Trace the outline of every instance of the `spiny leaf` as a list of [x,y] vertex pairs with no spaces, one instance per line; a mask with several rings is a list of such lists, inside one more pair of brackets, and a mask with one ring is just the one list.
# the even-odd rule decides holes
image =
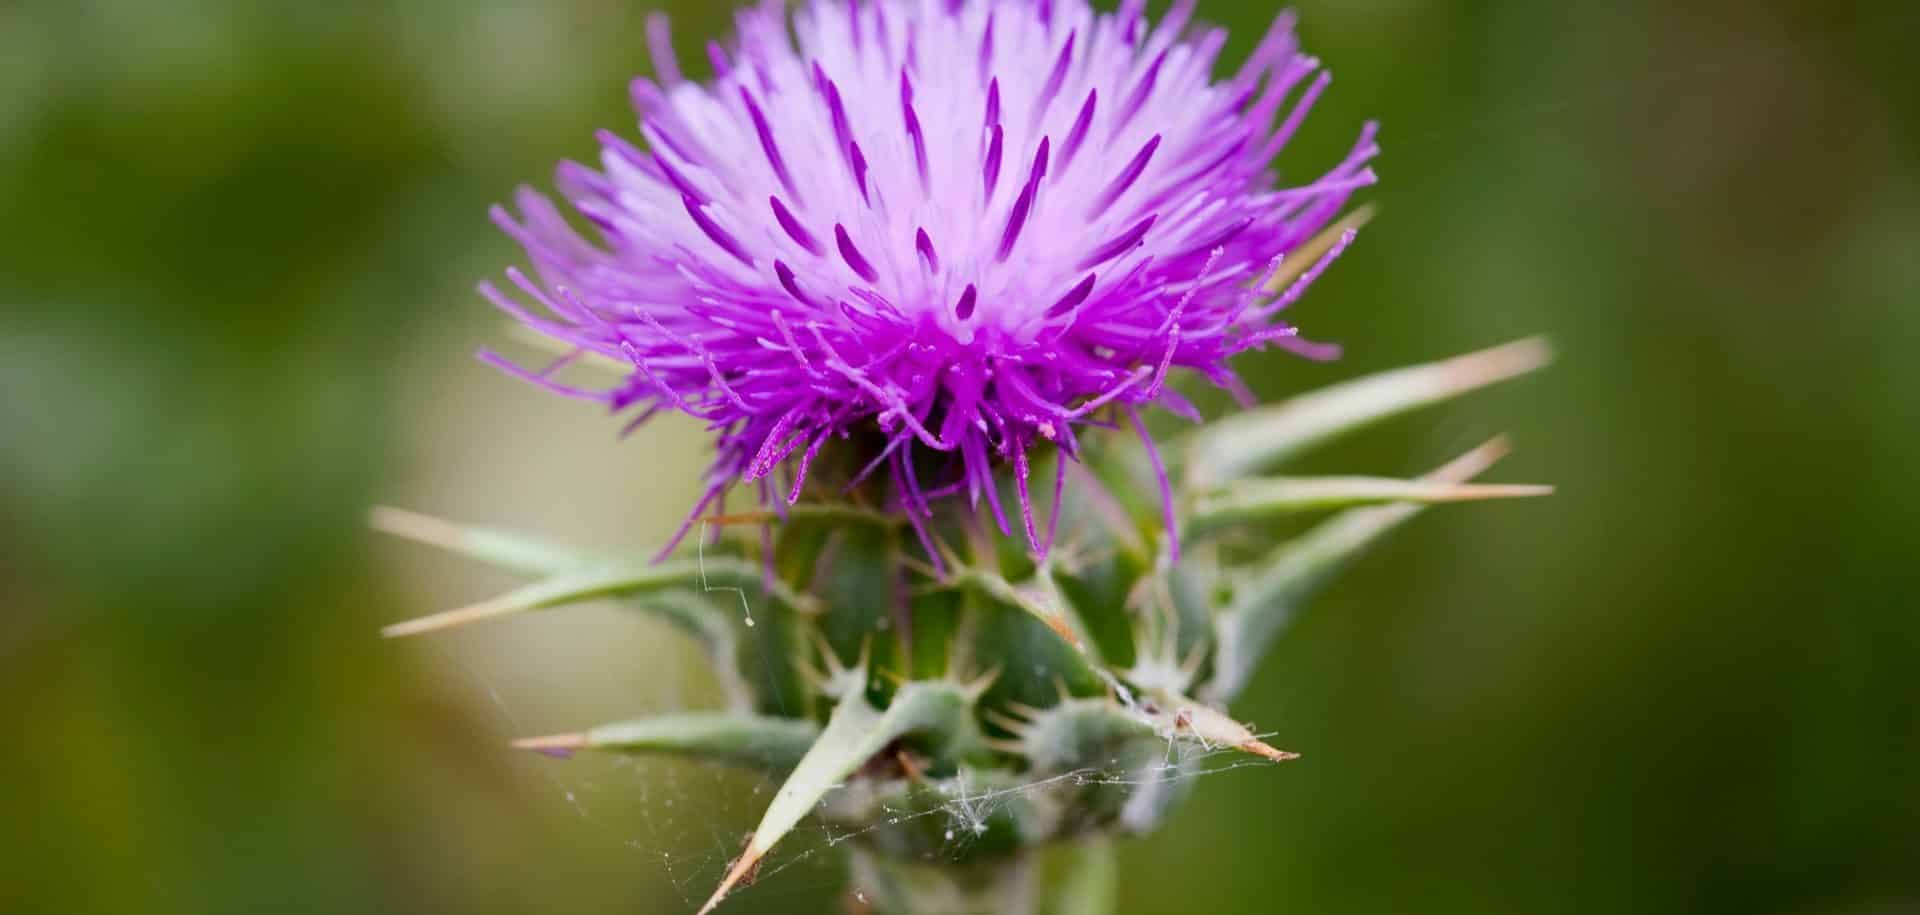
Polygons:
[[1151,694],[1155,706],[1153,715],[1156,725],[1169,737],[1189,736],[1208,746],[1229,747],[1276,762],[1298,759],[1299,754],[1274,748],[1255,735],[1251,729],[1208,705],[1165,690],[1156,690]]
[[1546,496],[1553,492],[1551,485],[1467,484],[1357,476],[1336,477],[1278,477],[1238,481],[1197,500],[1188,516],[1183,538],[1198,538],[1235,525],[1274,519],[1289,514],[1384,503],[1405,502],[1427,504]]
[[1185,488],[1190,492],[1204,492],[1276,463],[1338,435],[1538,369],[1551,360],[1551,350],[1544,338],[1529,338],[1447,360],[1390,371],[1335,385],[1279,404],[1222,418],[1194,435],[1186,450]]
[[[1245,684],[1257,663],[1300,606],[1331,576],[1377,540],[1417,514],[1425,506],[1415,503],[1399,503],[1376,507],[1350,509],[1322,523],[1272,551],[1248,583],[1237,592],[1230,607],[1216,618],[1219,643],[1214,676],[1206,693],[1212,698],[1223,702],[1232,698]],[[1484,471],[1508,451],[1504,439],[1495,439],[1425,476],[1423,482],[1444,485],[1463,483]]]
[[974,567],[962,566],[957,568],[953,578],[954,583],[976,588],[986,597],[1023,611],[1041,622],[1063,642],[1077,652],[1085,654],[1088,650],[1083,637],[1084,623],[1074,618],[1074,610],[1051,581],[1040,580],[1031,588],[1018,587],[997,574]]
[[[616,561],[509,531],[464,525],[397,508],[376,507],[371,514],[372,527],[387,533],[435,546],[518,573],[561,577],[616,565]],[[637,591],[636,609],[663,618],[695,637],[705,647],[730,710],[743,711],[753,706],[753,692],[742,673],[737,648],[735,616],[702,596],[698,582],[680,590]],[[389,638],[453,625],[472,620],[443,615],[387,628]],[[727,577],[722,559],[708,563],[707,588]]]
[[896,617],[900,546],[897,532],[887,529],[809,519],[781,529],[775,542],[774,560],[783,573],[781,577],[818,599],[822,612],[814,622],[841,659],[852,659],[864,646],[875,654],[877,668],[896,669],[896,641],[876,637],[904,621]]
[[609,558],[510,531],[462,524],[394,507],[379,506],[372,509],[369,520],[372,527],[384,533],[447,550],[507,570],[530,575],[549,575],[605,563]]
[[1038,706],[1050,705],[1059,699],[1062,689],[1073,695],[1097,695],[1105,691],[1105,675],[1079,637],[1072,622],[1059,611],[1040,605],[1034,596],[990,574],[971,583],[963,592],[968,616],[966,639],[971,662],[980,667],[1001,667],[1013,675],[1000,679],[988,695],[990,704],[1012,701]]
[[820,734],[819,726],[808,720],[768,716],[713,713],[686,713],[608,724],[582,732],[514,740],[516,748],[548,753],[570,754],[581,749],[638,754],[665,754],[785,771],[795,766]]
[[[734,557],[708,557],[694,562],[673,561],[656,564],[630,562],[565,572],[487,601],[386,627],[382,632],[388,638],[410,636],[531,611],[609,597],[623,597],[677,590],[690,591],[735,590],[757,592],[762,586],[760,568]],[[797,609],[807,603],[777,580],[771,589],[774,599]]]
[[1158,742],[1153,725],[1141,716],[1106,698],[1071,699],[1039,712],[1016,732],[1021,751],[1039,772],[1063,772],[1086,768],[1104,768],[1118,753],[1116,746],[1132,743]]
[[919,681],[903,685],[883,712],[869,703],[863,690],[849,689],[838,703],[816,742],[808,749],[775,796],[742,853],[699,913],[709,913],[737,886],[754,872],[767,853],[817,805],[821,798],[894,740],[916,733],[945,738],[961,734],[971,723],[967,692],[952,684]]
[[1057,547],[1057,553],[1049,557],[1047,573],[1055,584],[1058,597],[1071,607],[1085,630],[1090,651],[1104,665],[1123,667],[1133,663],[1136,648],[1133,618],[1127,607],[1128,597],[1149,568],[1149,561],[1116,551],[1088,558],[1071,557],[1071,561],[1064,561]]

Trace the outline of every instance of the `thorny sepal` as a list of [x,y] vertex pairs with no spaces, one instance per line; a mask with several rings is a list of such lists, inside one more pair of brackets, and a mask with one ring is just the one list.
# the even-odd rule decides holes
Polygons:
[[1524,375],[1546,365],[1553,355],[1546,339],[1535,337],[1432,363],[1393,370],[1338,384],[1268,407],[1260,408],[1217,419],[1193,435],[1184,450],[1184,489],[1190,493],[1205,492],[1282,461],[1334,437],[1427,406],[1437,404],[1485,386]]
[[[381,630],[389,639],[421,634],[521,613],[602,598],[622,598],[635,610],[667,621],[695,638],[707,653],[730,711],[791,712],[803,704],[808,693],[794,666],[796,613],[812,612],[813,602],[778,581],[772,582],[773,612],[754,616],[752,606],[766,604],[766,582],[759,569],[735,556],[718,555],[656,565],[613,558],[558,545],[520,533],[465,525],[400,509],[378,508],[372,514],[374,528],[524,574],[548,576],[493,600],[389,626]],[[741,630],[760,624],[751,646]]]
[[1077,644],[1060,618],[1011,603],[1006,593],[971,586],[963,591],[971,652],[977,665],[992,665],[1005,674],[994,681],[985,694],[984,707],[997,708],[1013,703],[1039,707],[1053,704],[1065,696],[1094,696],[1104,694],[1108,683],[1082,644]]
[[[1336,570],[1428,503],[1539,494],[1543,488],[1468,485],[1504,448],[1498,440],[1421,479],[1244,477],[1245,473],[1346,430],[1520,372],[1545,359],[1544,346],[1525,341],[1472,356],[1376,377],[1263,414],[1263,422],[1221,439],[1199,434],[1180,499],[1186,552],[1174,562],[1174,538],[1161,526],[1160,481],[1136,443],[1087,447],[1069,469],[1087,484],[1059,506],[1062,539],[1043,557],[988,533],[989,519],[942,511],[925,519],[942,569],[922,561],[904,522],[855,505],[818,502],[785,514],[724,515],[717,523],[769,525],[771,556],[735,550],[654,565],[593,556],[506,532],[471,529],[391,509],[376,513],[375,526],[544,580],[481,604],[388,628],[395,637],[602,597],[619,597],[696,635],[711,653],[732,714],[674,716],[522,741],[520,747],[553,753],[585,749],[672,753],[791,772],[704,912],[748,880],[772,847],[814,812],[866,863],[898,876],[934,859],[961,900],[1019,901],[1020,911],[1048,911],[1075,898],[1043,890],[1035,862],[1063,842],[1154,828],[1189,787],[1206,749],[1231,748],[1277,761],[1289,758],[1222,711],[1299,606]],[[1298,511],[1346,509],[1248,568],[1222,568],[1222,532]],[[1254,450],[1222,461],[1209,450],[1238,443]],[[827,672],[808,680],[803,671],[813,649]],[[899,911],[937,910],[916,898]]]
[[600,751],[681,756],[698,760],[722,762],[775,772],[792,770],[821,733],[818,725],[805,719],[718,713],[688,713],[647,718],[602,725],[583,732],[520,739],[513,742],[514,747],[563,757],[577,751]]
[[[713,556],[694,561],[675,560],[656,564],[640,561],[620,562],[566,571],[483,602],[388,626],[381,631],[389,638],[410,636],[528,612],[605,598],[619,598],[674,591],[738,590],[757,594],[763,586],[761,569],[734,556]],[[766,592],[772,599],[794,610],[806,611],[814,605],[778,581],[770,582]]]
[[1008,712],[989,712],[989,718],[1014,736],[1011,741],[995,741],[1028,760],[1030,788],[1021,796],[1021,821],[1033,842],[1051,841],[1112,831],[1143,832],[1157,824],[1188,774],[1189,748],[1237,750],[1279,762],[1294,756],[1268,746],[1248,729],[1217,710],[1169,690],[1155,688],[1090,699],[1067,699],[1045,709],[1011,706]]
[[1016,733],[1019,748],[1036,772],[1057,774],[1072,771],[1090,765],[1105,765],[1137,746],[1150,746],[1155,754],[1164,753],[1165,745],[1149,718],[1104,697],[1093,699],[1072,699],[1036,712],[1019,723]]
[[1144,495],[1132,507],[1101,478],[1101,472],[1115,480],[1127,480],[1128,489],[1150,489],[1155,485],[1149,476],[1134,476],[1126,466],[1125,447],[1114,449],[1108,441],[1089,447],[1078,461],[1056,454],[1051,459],[1065,462],[1073,495],[1060,503],[1059,541],[1033,572],[1034,584],[1074,619],[1076,630],[1094,656],[1107,665],[1122,667],[1132,663],[1135,650],[1134,608],[1129,605],[1140,584],[1155,568],[1155,555],[1142,529],[1150,529],[1159,509]]
[[896,640],[883,637],[887,632],[905,630],[907,621],[896,613],[905,573],[898,561],[901,531],[889,526],[844,523],[825,517],[794,517],[778,527],[773,543],[772,563],[780,579],[804,594],[820,608],[816,626],[841,662],[849,663],[864,650],[871,651],[875,669],[899,669]]
[[1035,710],[1014,724],[1015,741],[1032,766],[1032,780],[1044,785],[1029,798],[1036,820],[1045,819],[1044,827],[1033,830],[1053,839],[1109,831],[1117,825],[1137,833],[1157,822],[1166,805],[1153,803],[1151,811],[1140,807],[1142,795],[1168,795],[1158,783],[1178,773],[1169,759],[1177,757],[1167,739],[1158,733],[1151,719],[1141,711],[1106,698],[1068,700],[1045,710]]
[[509,530],[462,524],[390,506],[377,506],[370,511],[369,522],[374,529],[394,536],[443,549],[499,568],[529,576],[551,575],[607,563],[609,558]]
[[[1424,509],[1423,504],[1402,502],[1381,506],[1346,510],[1271,551],[1215,621],[1219,643],[1213,675],[1202,694],[1215,701],[1228,702],[1245,686],[1264,653],[1295,616],[1296,609],[1334,574],[1386,534]],[[1425,476],[1423,482],[1438,485],[1462,484],[1480,474],[1507,452],[1504,439],[1495,439]]]
[[1170,741],[1185,738],[1193,739],[1206,749],[1231,748],[1275,762],[1283,762],[1298,758],[1299,754],[1274,748],[1261,739],[1250,728],[1209,705],[1166,690],[1154,690],[1146,696],[1141,706],[1162,738]]
[[868,702],[865,668],[837,673],[839,700],[816,742],[810,747],[777,792],[742,853],[700,912],[709,913],[737,886],[749,879],[768,852],[820,803],[821,799],[892,742],[912,736],[922,738],[936,757],[958,757],[980,743],[972,712],[977,693],[957,683],[915,681],[900,687],[884,710]]
[[1188,513],[1183,529],[1183,542],[1213,535],[1235,526],[1272,520],[1291,514],[1397,502],[1431,504],[1545,496],[1553,492],[1551,485],[1473,484],[1357,476],[1333,477],[1278,477],[1240,480],[1198,498]]
[[1051,580],[1039,577],[1017,585],[995,573],[978,568],[961,566],[949,578],[952,584],[972,591],[985,601],[1019,609],[1044,625],[1059,640],[1080,654],[1088,655],[1086,628],[1072,605],[1066,602]]

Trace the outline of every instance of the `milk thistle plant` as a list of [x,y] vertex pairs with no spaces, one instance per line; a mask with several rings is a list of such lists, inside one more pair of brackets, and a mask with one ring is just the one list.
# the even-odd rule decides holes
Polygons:
[[[850,836],[853,907],[875,912],[1104,912],[1113,902],[1110,837],[1154,828],[1187,785],[1198,747],[1290,760],[1226,710],[1302,603],[1351,557],[1430,503],[1542,494],[1544,487],[1470,484],[1503,450],[1496,440],[1418,479],[1265,476],[1278,464],[1338,434],[1532,370],[1547,357],[1535,340],[1349,382],[1278,405],[1256,406],[1228,362],[1249,349],[1331,359],[1336,347],[1306,340],[1282,315],[1352,242],[1368,210],[1345,210],[1351,194],[1375,182],[1373,124],[1330,171],[1283,185],[1270,168],[1329,82],[1282,15],[1231,77],[1215,77],[1225,31],[1194,26],[1190,0],[1151,23],[1140,0],[1103,14],[1080,0],[811,0],[790,14],[775,0],[739,13],[734,42],[709,45],[711,82],[684,79],[659,18],[649,28],[657,79],[633,83],[641,145],[605,131],[598,168],[564,162],[556,185],[594,237],[582,237],[548,198],[527,190],[493,216],[535,268],[481,292],[559,357],[538,369],[483,353],[513,375],[639,423],[664,411],[690,415],[712,431],[716,456],[681,526],[657,557],[592,557],[526,537],[382,509],[376,525],[527,574],[534,583],[477,605],[389,627],[395,637],[593,599],[616,598],[680,627],[707,648],[727,707],[518,741],[530,750],[676,754],[762,769],[784,781],[702,911],[718,907],[807,816]],[[1208,422],[1175,385],[1189,376],[1231,392],[1246,409]],[[999,799],[957,844],[941,811],[983,791]],[[1199,425],[1156,441],[1144,421],[1151,407]],[[609,386],[579,387],[559,377],[576,362],[613,370]],[[1272,543],[1273,521],[1303,512],[1329,516],[1299,534]]]

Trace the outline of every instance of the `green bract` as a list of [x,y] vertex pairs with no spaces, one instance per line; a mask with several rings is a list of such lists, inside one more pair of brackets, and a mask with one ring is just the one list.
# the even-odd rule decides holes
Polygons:
[[[772,556],[761,555],[758,535],[708,548],[697,559],[661,561],[591,555],[519,535],[457,525],[389,508],[375,512],[376,527],[529,576],[531,583],[485,602],[387,628],[400,637],[597,599],[621,599],[682,629],[706,647],[729,707],[518,741],[527,750],[675,754],[764,769],[785,780],[706,909],[746,881],[785,835],[809,815],[847,829],[856,891],[876,912],[1106,912],[1113,897],[1109,837],[1153,829],[1185,787],[1181,745],[1238,749],[1272,761],[1288,759],[1225,711],[1303,603],[1354,556],[1432,503],[1546,494],[1547,487],[1471,484],[1505,449],[1497,439],[1417,479],[1257,476],[1303,451],[1348,431],[1536,369],[1549,358],[1543,341],[1526,340],[1441,362],[1384,373],[1213,422],[1165,451],[1175,482],[1182,558],[1173,563],[1156,484],[1131,437],[1086,438],[1086,459],[1062,506],[1058,547],[1038,563],[951,501],[932,525],[944,572],[936,572],[902,518],[847,503],[808,501],[782,519],[757,514],[746,520],[773,526]],[[984,792],[1006,799],[966,825],[976,835],[956,846],[950,818],[923,816]],[[1258,549],[1267,522],[1304,512],[1330,515],[1294,538]]]

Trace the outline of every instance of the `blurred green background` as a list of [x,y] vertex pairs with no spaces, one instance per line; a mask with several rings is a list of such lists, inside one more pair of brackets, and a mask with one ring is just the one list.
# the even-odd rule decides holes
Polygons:
[[[594,127],[630,128],[625,79],[646,69],[640,0],[318,3],[257,0],[13,0],[0,6],[0,909],[40,913],[691,911],[752,823],[769,785],[677,764],[516,758],[502,740],[709,701],[697,658],[667,630],[603,609],[554,614],[415,643],[382,643],[379,624],[481,597],[509,583],[497,574],[366,533],[365,507],[378,501],[634,549],[657,542],[687,504],[701,455],[688,426],[667,420],[622,444],[605,418],[501,377],[469,357],[501,329],[471,284],[518,258],[483,210],[563,157],[590,156]],[[1284,165],[1297,175],[1330,162],[1366,116],[1384,121],[1383,215],[1302,308],[1303,323],[1350,354],[1326,368],[1275,356],[1246,363],[1263,396],[1542,331],[1563,353],[1550,373],[1358,438],[1322,459],[1346,470],[1409,473],[1504,429],[1520,450],[1496,478],[1559,483],[1556,499],[1435,511],[1368,559],[1288,636],[1239,710],[1305,760],[1209,776],[1168,831],[1127,847],[1126,911],[1854,913],[1920,911],[1920,592],[1913,533],[1920,507],[1920,15],[1912,4],[1318,2],[1303,4],[1304,37],[1339,77]],[[741,912],[832,911],[833,856],[808,853],[737,900]],[[1243,54],[1271,11],[1203,0],[1201,14],[1235,26]],[[717,7],[674,9],[684,57],[721,26]]]

